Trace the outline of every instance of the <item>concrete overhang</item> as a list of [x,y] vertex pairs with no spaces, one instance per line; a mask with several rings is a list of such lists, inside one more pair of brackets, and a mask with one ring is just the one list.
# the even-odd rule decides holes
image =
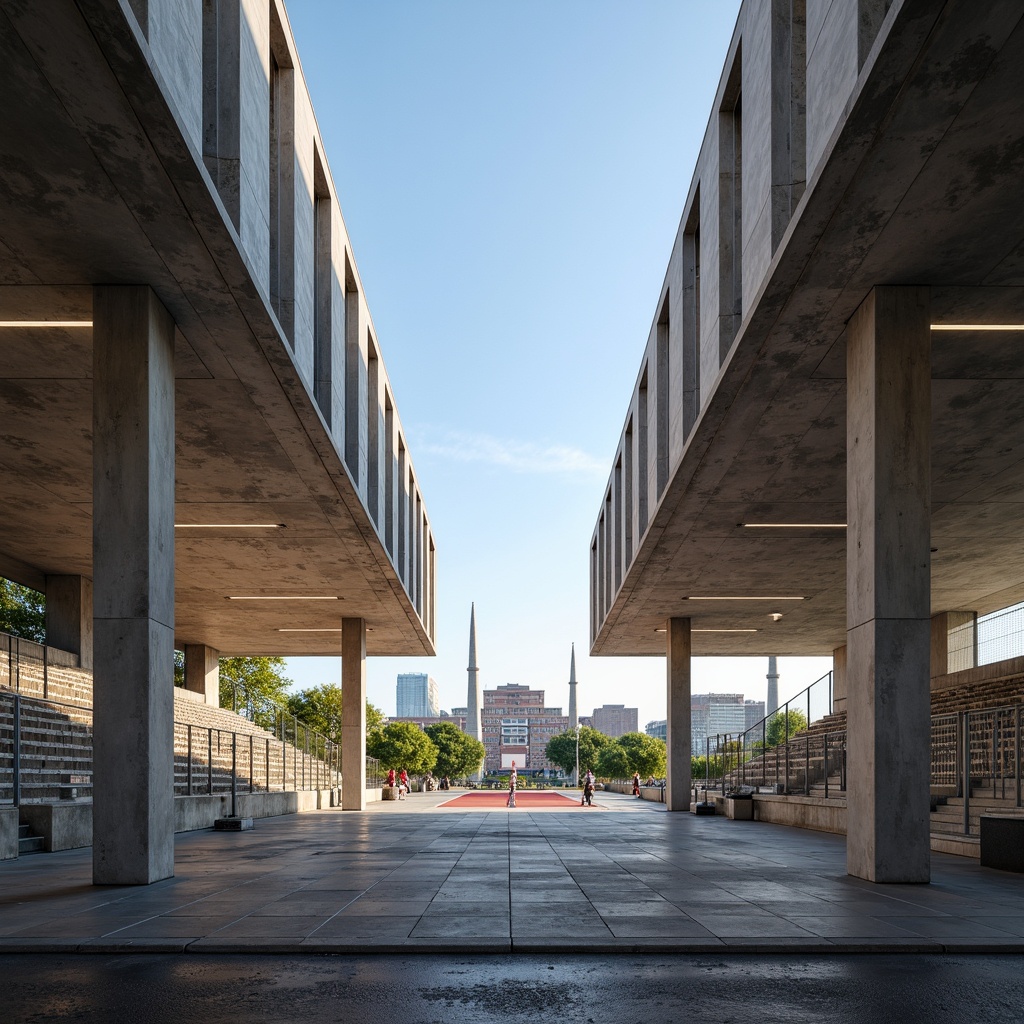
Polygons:
[[[845,523],[846,517],[846,444],[845,325],[873,286],[885,284],[931,285],[933,324],[1024,325],[1024,225],[1020,194],[1024,171],[1024,22],[1017,6],[910,0],[893,4],[842,119],[763,280],[627,571],[592,642],[597,655],[664,655],[666,617],[690,616],[695,655],[827,655],[846,642],[846,530],[748,528],[747,523]],[[985,612],[1024,599],[1024,549],[1019,542],[1024,493],[1024,332],[933,331],[932,437],[932,608]]]
[[[110,0],[56,0],[45,8],[14,1],[0,3],[0,79],[5,97],[0,127],[0,320],[90,321],[93,284],[148,284],[176,321],[176,522],[180,524],[274,524],[274,528],[176,529],[176,633],[178,643],[203,643],[228,654],[279,655],[339,654],[341,617],[366,618],[368,655],[433,655],[433,640],[403,582],[284,340],[279,324],[198,155],[184,136],[125,8]],[[92,574],[92,348],[90,327],[0,327],[0,573],[41,588],[47,574]],[[231,596],[334,597],[323,601],[232,601]]]

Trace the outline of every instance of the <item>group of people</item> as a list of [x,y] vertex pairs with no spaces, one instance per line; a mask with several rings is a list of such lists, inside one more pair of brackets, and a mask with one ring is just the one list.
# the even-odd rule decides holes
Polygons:
[[390,787],[398,786],[398,799],[401,800],[409,791],[409,777],[404,767],[398,774],[393,768],[389,770],[387,777],[386,785]]
[[583,780],[583,791],[580,805],[593,806],[593,796],[595,789],[595,777],[592,771],[588,769]]

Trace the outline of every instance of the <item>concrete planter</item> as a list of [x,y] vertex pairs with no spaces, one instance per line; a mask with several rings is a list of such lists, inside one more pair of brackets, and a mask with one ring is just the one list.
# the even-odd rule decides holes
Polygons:
[[381,794],[381,799],[384,801],[396,801],[399,797],[399,787],[395,786],[385,786],[382,787]]

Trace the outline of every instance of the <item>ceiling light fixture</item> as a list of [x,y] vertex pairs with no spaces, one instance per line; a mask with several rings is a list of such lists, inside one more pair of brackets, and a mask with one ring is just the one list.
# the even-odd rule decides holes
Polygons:
[[780,621],[783,616],[783,614],[779,612],[773,612],[768,614],[774,623]]
[[806,599],[802,596],[715,596],[701,595],[685,597],[684,600],[691,601],[801,601]]
[[982,332],[1001,331],[1024,331],[1024,324],[931,324],[929,328],[933,331],[978,331]]
[[699,633],[752,633],[759,631],[755,628],[693,628],[690,632]]
[[24,320],[20,321],[8,321],[0,321],[0,328],[84,328],[93,326],[93,322],[89,320],[75,321],[70,320],[64,321],[53,320],[49,321]]
[[745,523],[739,524],[745,528],[758,528],[771,529],[783,528],[832,529],[843,529],[847,528],[847,523]]
[[342,632],[341,628],[278,628],[277,632],[300,633],[338,633]]
[[341,599],[335,596],[286,595],[262,595],[258,596],[229,596],[225,599],[237,601],[336,601]]
[[175,523],[175,529],[276,529],[285,528],[285,524],[281,523]]

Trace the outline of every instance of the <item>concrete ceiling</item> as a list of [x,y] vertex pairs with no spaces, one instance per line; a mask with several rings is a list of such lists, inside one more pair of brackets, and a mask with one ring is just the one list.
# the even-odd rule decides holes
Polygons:
[[[280,633],[280,629],[336,629],[343,615],[368,619],[367,653],[379,655],[433,654],[433,647],[279,334],[278,326],[223,218],[222,212],[115,4],[54,0],[43,19],[34,3],[0,1],[0,86],[6,98],[0,116],[0,319],[91,319],[91,285],[98,283],[148,283],[176,320],[176,523],[282,523],[274,530],[176,530],[176,636],[179,643],[205,643],[227,654],[338,654],[341,633]],[[0,329],[0,574],[41,588],[46,574],[91,574],[91,329]],[[230,595],[333,595],[338,601],[234,602]]]
[[[904,3],[799,209],[754,302],[592,650],[598,654],[663,655],[665,618],[690,615],[694,629],[757,629],[749,633],[694,633],[695,655],[825,655],[846,642],[845,529],[772,530],[743,528],[748,522],[846,522],[845,324],[875,284],[927,284],[933,287],[932,323],[1024,323],[1024,218],[1020,195],[1024,172],[1024,24],[1018,6],[910,1]],[[1024,599],[1024,384],[1024,332],[933,332],[932,475],[932,611],[963,609],[985,612]],[[705,601],[704,596],[803,597],[800,601]]]

